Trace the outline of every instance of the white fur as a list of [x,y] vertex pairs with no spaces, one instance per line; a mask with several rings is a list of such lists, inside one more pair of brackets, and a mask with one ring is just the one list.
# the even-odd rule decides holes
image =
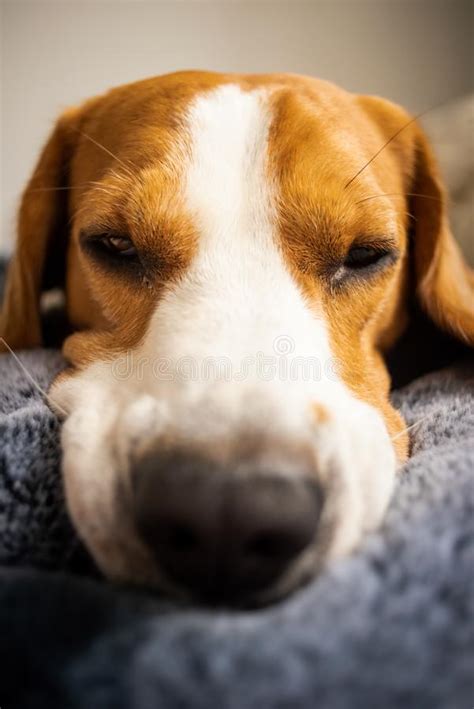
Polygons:
[[[129,362],[129,376],[119,379],[114,364],[99,362],[52,390],[57,403],[72,413],[65,424],[63,436],[66,485],[81,497],[81,514],[76,513],[77,499],[68,498],[75,522],[103,568],[113,575],[127,575],[126,551],[111,555],[83,519],[101,519],[100,536],[113,538],[118,522],[111,489],[114,476],[127,480],[129,455],[169,433],[178,446],[198,442],[212,456],[214,450],[228,446],[236,458],[229,463],[238,467],[238,442],[250,432],[268,443],[262,460],[255,461],[255,471],[265,468],[284,475],[311,474],[321,481],[327,495],[322,524],[331,532],[331,543],[324,553],[334,556],[351,549],[365,530],[377,525],[388,503],[394,479],[395,457],[382,417],[376,410],[355,398],[329,367],[332,355],[322,307],[306,302],[281,254],[274,207],[277,187],[272,180],[267,155],[267,139],[271,116],[264,91],[245,92],[232,84],[197,98],[187,117],[193,147],[182,192],[199,232],[198,251],[188,271],[180,281],[170,286],[157,305],[144,339]],[[263,376],[256,366],[241,377],[243,364],[258,356],[281,366],[285,362],[278,349],[285,344],[292,350],[288,356],[318,359],[321,369],[319,378],[307,382],[303,376]],[[279,592],[291,586],[302,573],[317,567],[323,552],[316,539],[314,545],[279,584]],[[202,375],[211,357],[225,363],[232,376]],[[311,409],[313,402],[323,405],[328,410],[328,422],[317,425]],[[164,363],[170,376],[157,376],[156,362]],[[183,362],[194,369],[193,377],[182,377]],[[97,460],[108,472],[102,479],[97,477]],[[96,411],[90,411],[94,400],[98,402]]]

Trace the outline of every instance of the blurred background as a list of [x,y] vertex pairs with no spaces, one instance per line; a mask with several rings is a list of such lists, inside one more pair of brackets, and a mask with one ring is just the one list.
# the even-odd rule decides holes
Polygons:
[[[117,84],[179,69],[192,68],[245,72],[289,71],[310,74],[333,81],[355,92],[379,94],[397,101],[415,113],[445,102],[449,104],[448,113],[434,111],[429,128],[442,159],[452,192],[459,191],[459,161],[464,175],[473,173],[472,103],[464,98],[473,90],[473,0],[213,0],[171,0],[167,2],[135,0],[1,0],[1,198],[0,251],[9,252],[13,243],[17,201],[56,116],[62,109]],[[472,243],[473,207],[472,186],[467,203],[464,186],[460,232],[467,251]]]

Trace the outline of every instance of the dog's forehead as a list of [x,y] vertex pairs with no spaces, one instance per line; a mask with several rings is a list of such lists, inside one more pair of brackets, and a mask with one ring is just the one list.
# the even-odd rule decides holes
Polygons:
[[[244,169],[242,155],[259,160],[264,152],[266,175],[277,187],[286,202],[314,212],[326,202],[333,217],[346,209],[348,200],[343,187],[364,161],[372,148],[369,141],[374,139],[374,127],[357,104],[355,96],[327,82],[291,75],[221,75],[192,72],[163,77],[116,89],[101,99],[85,129],[120,159],[114,162],[108,153],[98,151],[94,143],[82,141],[80,154],[74,163],[79,173],[77,181],[97,180],[97,171],[108,176],[103,167],[109,167],[113,177],[125,166],[132,166],[132,172],[141,176],[136,181],[128,170],[121,186],[129,195],[133,187],[136,205],[151,196],[157,205],[166,203],[170,213],[168,200],[186,180],[187,169],[197,154],[207,165],[201,164],[201,180],[214,180],[220,166],[221,178],[239,177],[237,168]],[[366,170],[355,187],[362,195],[375,188],[372,170]],[[311,204],[317,196],[318,205]]]
[[[136,166],[159,160],[165,161],[169,153],[176,154],[176,145],[185,146],[192,140],[189,129],[199,105],[201,124],[214,122],[215,131],[217,116],[228,123],[218,127],[232,140],[232,128],[237,125],[239,117],[252,102],[259,103],[261,117],[270,124],[268,140],[273,159],[280,161],[287,171],[306,154],[319,154],[320,159],[330,153],[349,154],[355,150],[354,137],[364,142],[363,116],[355,103],[353,95],[325,81],[294,75],[277,74],[265,75],[230,75],[201,72],[184,72],[120,87],[110,92],[98,100],[85,127],[115,153],[126,154]],[[86,152],[89,161],[93,146],[82,140],[81,150]],[[250,131],[261,130],[261,123],[256,120],[246,128]],[[108,159],[104,153],[102,160]]]

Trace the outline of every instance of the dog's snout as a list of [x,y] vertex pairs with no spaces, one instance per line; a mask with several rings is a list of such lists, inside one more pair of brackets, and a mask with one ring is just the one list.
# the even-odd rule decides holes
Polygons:
[[218,470],[192,459],[173,464],[172,458],[165,464],[150,456],[135,469],[136,488],[135,501],[136,525],[144,541],[151,549],[160,567],[170,580],[198,597],[215,601],[243,602],[270,588],[315,538],[321,509],[321,496],[317,486],[305,478],[289,478],[261,473],[252,475]]

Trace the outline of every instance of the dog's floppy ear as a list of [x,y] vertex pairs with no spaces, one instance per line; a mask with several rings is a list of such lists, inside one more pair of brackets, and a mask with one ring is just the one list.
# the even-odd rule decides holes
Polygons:
[[[28,348],[42,345],[40,309],[41,293],[45,290],[63,285],[65,267],[64,263],[68,226],[68,182],[69,164],[78,135],[79,110],[71,109],[60,116],[51,135],[42,151],[34,172],[23,194],[19,211],[16,249],[8,269],[2,308],[0,314],[0,335],[11,348]],[[0,350],[6,348],[0,340]]]
[[413,264],[413,276],[415,292],[422,309],[438,327],[470,346],[474,346],[474,272],[466,263],[450,229],[447,212],[447,195],[429,142],[419,125],[406,111],[396,104],[376,96],[357,96],[357,102],[376,124],[386,142],[374,159],[379,161],[387,153],[396,160],[408,203],[408,210],[413,216],[410,247]]
[[411,183],[407,191],[411,194],[410,211],[415,218],[414,222],[411,247],[413,255],[416,292],[423,309],[438,326],[470,346],[474,346],[474,272],[466,263],[450,229],[447,213],[447,197],[430,144],[419,127],[415,125],[415,153],[414,168]]

